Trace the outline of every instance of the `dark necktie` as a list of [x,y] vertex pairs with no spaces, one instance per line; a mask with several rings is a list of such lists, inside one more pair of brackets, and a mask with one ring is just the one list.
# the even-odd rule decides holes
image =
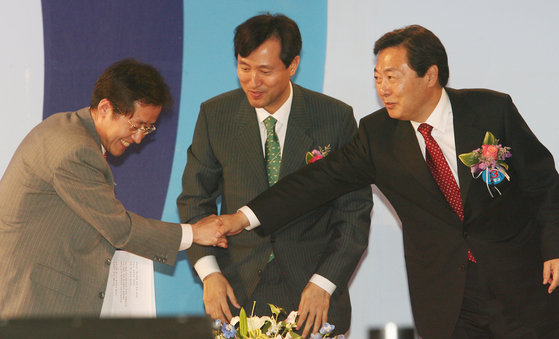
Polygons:
[[269,185],[270,186],[274,185],[278,181],[279,177],[281,162],[281,156],[279,140],[275,130],[275,127],[277,120],[271,116],[270,116],[263,121],[267,130],[267,137],[265,145],[266,152],[265,156],[265,160]]
[[[419,126],[418,130],[422,135],[424,137],[426,146],[426,162],[434,178],[446,199],[461,221],[464,221],[463,205],[460,194],[460,190],[440,147],[431,134],[433,127],[424,123]],[[468,252],[468,259],[475,262],[474,258],[469,249]]]
[[[269,185],[270,186],[274,185],[278,181],[279,177],[281,162],[281,154],[279,140],[276,132],[275,127],[277,120],[271,116],[270,116],[264,120],[264,122],[267,132],[267,137],[265,145],[265,161]],[[268,263],[275,258],[273,251],[269,256]]]

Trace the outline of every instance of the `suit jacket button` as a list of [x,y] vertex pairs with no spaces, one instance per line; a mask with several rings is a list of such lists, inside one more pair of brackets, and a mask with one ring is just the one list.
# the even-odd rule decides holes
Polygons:
[[111,259],[107,259],[105,263],[106,263],[107,266],[110,266],[111,262]]
[[263,274],[262,270],[258,270],[257,273],[257,274],[259,277],[262,276],[262,272]]
[[275,243],[276,241],[276,237],[273,235],[270,236],[270,241],[271,243]]
[[466,267],[466,266],[462,264],[457,268],[461,271],[465,271]]
[[100,294],[99,292],[99,297],[100,299],[104,299],[105,295],[104,291],[103,293],[102,291]]
[[153,261],[158,261],[156,262],[160,261],[160,258],[156,256],[153,258]]
[[166,263],[167,262],[167,258],[163,258],[162,261],[162,263]]
[[463,236],[464,238],[468,238],[470,234],[470,233],[466,231],[467,232],[463,232]]

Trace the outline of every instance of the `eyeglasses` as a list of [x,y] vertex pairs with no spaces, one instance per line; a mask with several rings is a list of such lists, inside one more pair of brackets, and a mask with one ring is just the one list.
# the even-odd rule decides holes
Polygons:
[[132,123],[122,112],[117,106],[113,104],[113,105],[127,121],[129,123],[131,131],[134,133],[137,131],[139,131],[145,135],[152,133],[156,130],[156,127],[152,125],[153,126],[147,126],[139,127]]
[[153,126],[147,126],[139,127],[133,124],[132,123],[132,122],[125,117],[125,118],[130,125],[130,129],[135,133],[137,131],[139,131],[145,135],[149,134],[155,131],[156,129],[156,127],[152,125]]

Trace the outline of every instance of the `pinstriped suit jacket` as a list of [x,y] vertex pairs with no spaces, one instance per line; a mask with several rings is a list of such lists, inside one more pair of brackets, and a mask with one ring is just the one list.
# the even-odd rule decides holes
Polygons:
[[[189,262],[194,265],[198,259],[207,255],[215,255],[223,273],[233,288],[239,303],[244,304],[252,294],[259,280],[258,270],[264,270],[272,248],[289,290],[296,310],[302,292],[312,275],[316,273],[328,279],[338,287],[331,298],[329,322],[335,324],[339,332],[345,332],[349,327],[351,313],[347,285],[367,245],[372,204],[371,189],[367,188],[347,195],[303,216],[280,231],[264,238],[259,237],[255,232],[244,232],[229,239],[229,248],[224,250],[193,245],[188,251]],[[188,151],[188,160],[183,177],[183,191],[177,201],[182,222],[194,222],[206,216],[217,212],[216,199],[221,196],[221,214],[235,213],[237,209],[268,188],[268,183],[259,128],[255,111],[250,105],[241,88],[213,98],[202,104],[192,144]],[[294,94],[283,151],[280,178],[304,166],[306,152],[330,145],[333,150],[345,145],[356,131],[356,124],[351,107],[330,97],[293,85]],[[286,305],[277,305],[290,311]],[[259,299],[258,303],[270,302]]]
[[0,183],[0,273],[0,318],[39,316],[99,316],[102,304],[101,294],[105,291],[108,277],[110,260],[116,247],[148,258],[174,264],[182,233],[179,225],[143,218],[126,210],[116,198],[113,189],[114,183],[111,171],[101,152],[100,144],[89,109],[85,108],[79,111],[55,114],[36,126],[23,141],[15,153]]

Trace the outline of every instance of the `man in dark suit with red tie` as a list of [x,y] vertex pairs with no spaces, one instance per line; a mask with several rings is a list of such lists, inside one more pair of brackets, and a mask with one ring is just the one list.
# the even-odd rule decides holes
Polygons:
[[508,95],[488,90],[455,90],[446,87],[449,73],[446,51],[440,40],[429,30],[417,25],[389,32],[375,43],[375,53],[378,57],[375,75],[378,94],[386,107],[362,119],[357,137],[345,147],[326,158],[283,179],[231,217],[220,216],[226,224],[218,232],[233,234],[248,225],[261,235],[269,234],[290,220],[340,195],[370,184],[376,184],[392,204],[401,219],[412,309],[419,336],[425,339],[441,338],[559,338],[559,296],[553,292],[559,281],[559,179],[552,156],[529,129]]
[[[250,18],[235,29],[234,44],[240,88],[224,93],[205,102],[201,106],[183,177],[183,191],[177,201],[181,220],[193,223],[211,214],[234,212],[281,178],[306,165],[308,153],[327,149],[335,150],[346,144],[358,130],[352,108],[339,100],[306,89],[290,81],[299,66],[302,38],[297,24],[285,15],[266,13]],[[290,311],[299,310],[300,333],[305,337],[311,333],[317,333],[325,322],[334,323],[336,333],[346,333],[351,323],[351,309],[348,284],[368,244],[372,203],[370,186],[333,201],[290,223],[279,231],[264,237],[248,232],[231,239],[226,250],[194,245],[188,252],[188,258],[203,283],[205,310],[210,317],[227,322],[243,307],[247,313],[260,316],[271,315],[269,303]]]

